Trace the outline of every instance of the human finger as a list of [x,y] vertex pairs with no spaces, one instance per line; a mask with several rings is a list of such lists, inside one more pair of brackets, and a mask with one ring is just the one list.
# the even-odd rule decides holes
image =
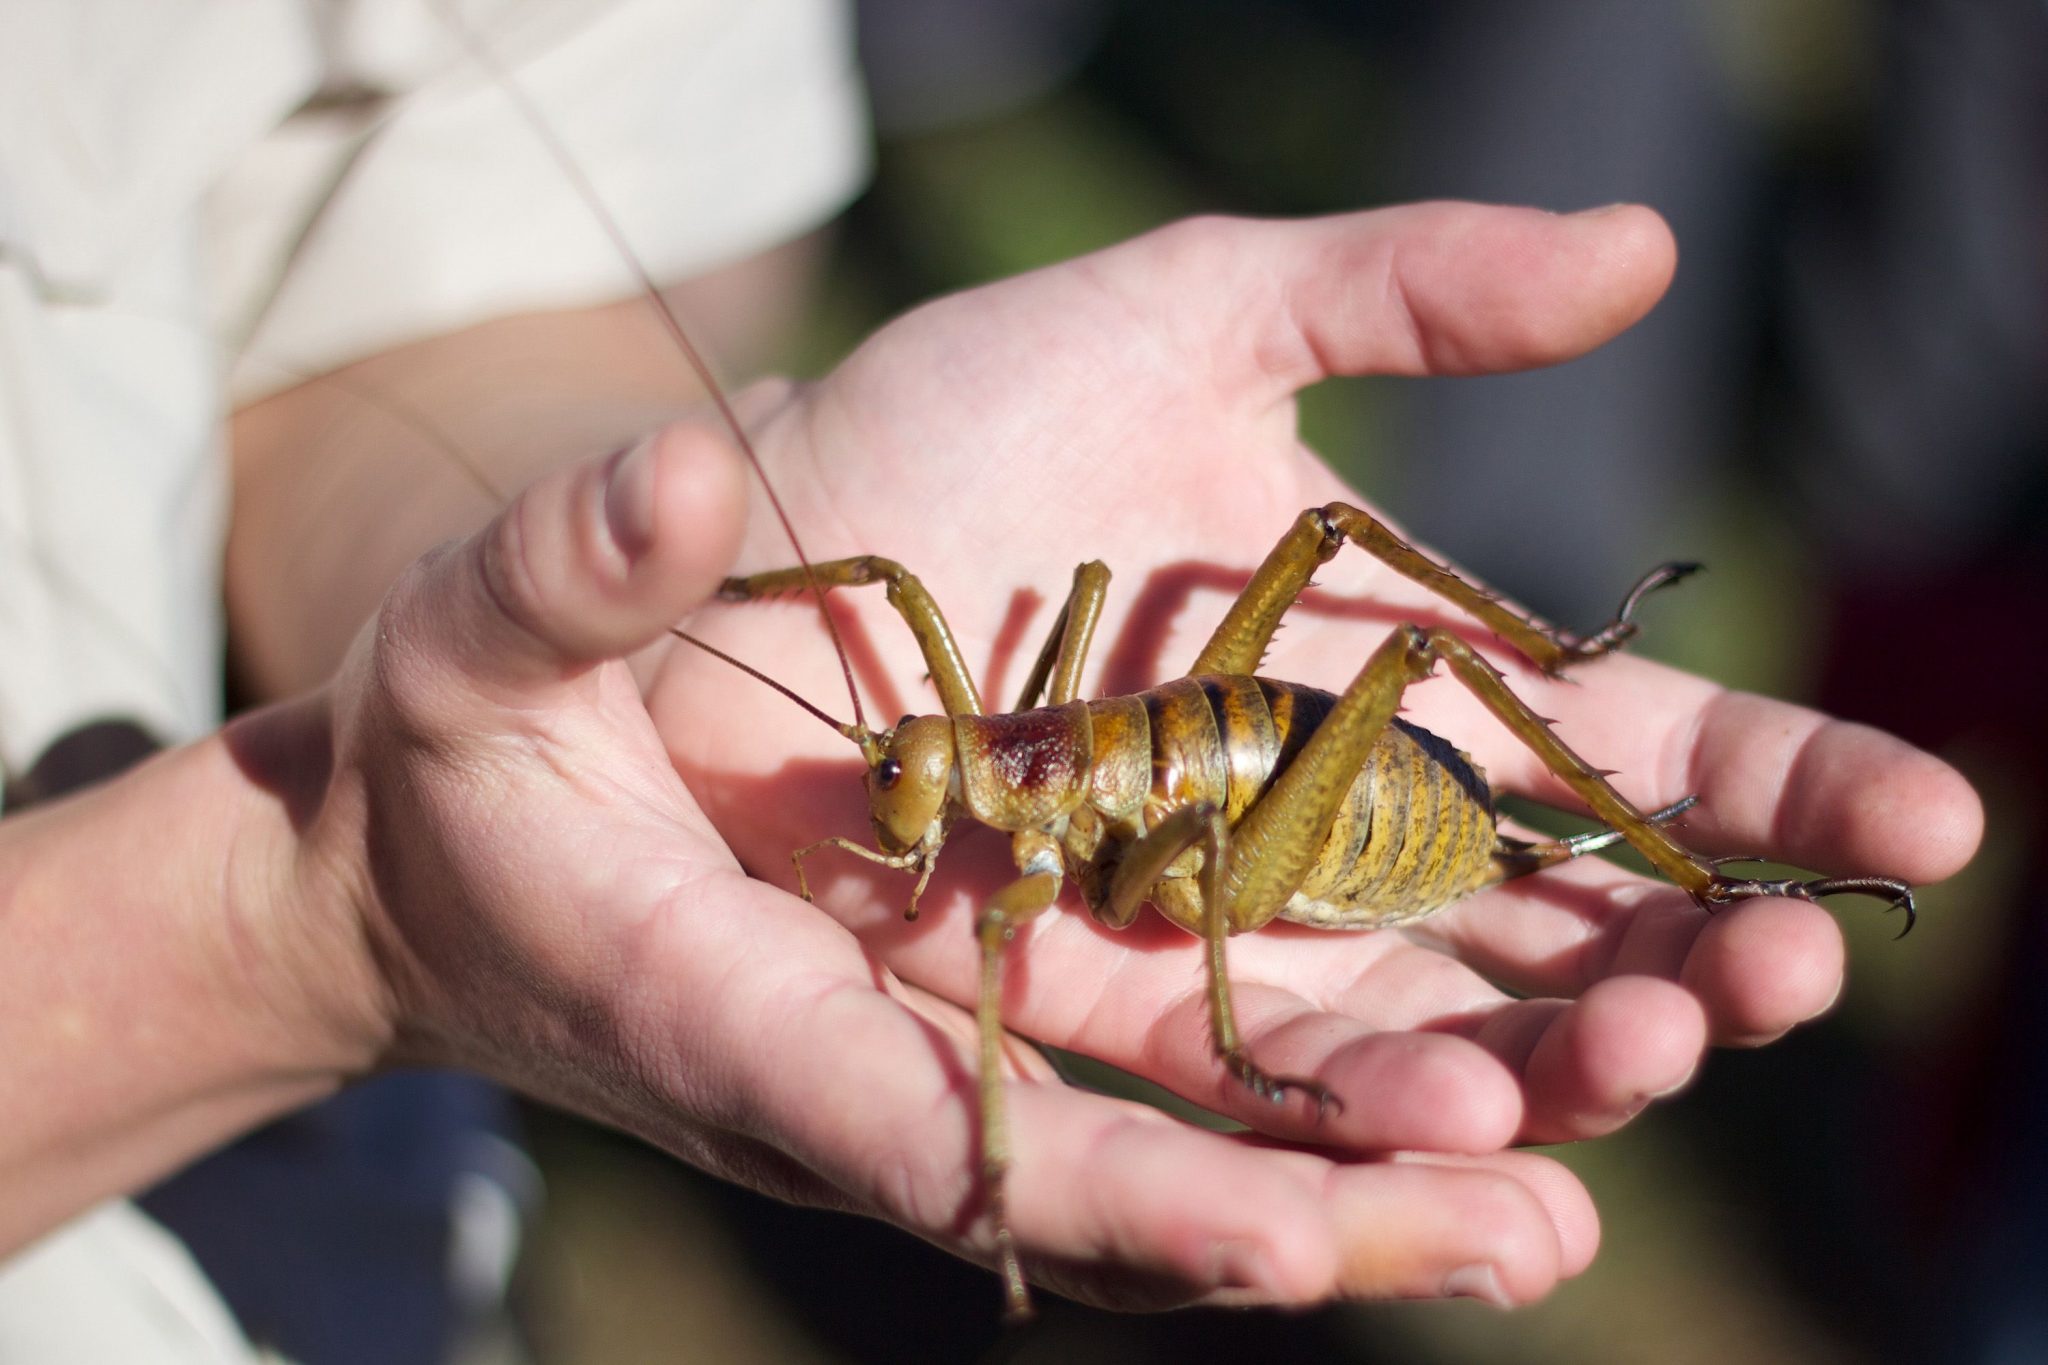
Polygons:
[[502,700],[542,700],[593,663],[622,656],[658,638],[673,621],[712,594],[736,551],[745,519],[744,473],[728,443],[703,428],[679,423],[609,457],[569,467],[538,480],[478,534],[427,557],[398,584],[384,620],[387,633],[406,647],[387,666],[386,678],[396,684],[446,664]]
[[1225,393],[1242,392],[1253,404],[1276,402],[1325,377],[1357,374],[1452,375],[1516,370],[1559,362],[1589,351],[1634,323],[1663,295],[1675,266],[1675,246],[1661,217],[1637,205],[1574,214],[1440,201],[1291,222],[1190,219],[1103,253],[1102,271],[1126,270],[1130,289],[1169,321],[1165,333],[1200,351],[1195,359]]
[[1576,998],[1603,981],[1622,976],[1653,977],[1682,986],[1703,1009],[1709,1038],[1718,1046],[1747,1046],[1767,1042],[1827,1011],[1840,994],[1846,960],[1841,925],[1829,910],[1807,902],[1762,898],[1708,912],[1678,890],[1598,860],[1588,859],[1507,885],[1479,900],[1455,906],[1412,931],[1516,994]]

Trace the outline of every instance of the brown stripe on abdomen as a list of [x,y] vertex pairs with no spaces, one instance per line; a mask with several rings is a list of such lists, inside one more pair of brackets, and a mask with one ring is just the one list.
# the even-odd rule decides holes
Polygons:
[[1233,823],[1270,787],[1281,748],[1280,736],[1262,688],[1253,678],[1230,675],[1212,675],[1197,678],[1210,707],[1219,737],[1227,777],[1226,818]]
[[1228,794],[1229,774],[1216,718],[1200,679],[1181,678],[1140,693],[1146,709],[1152,744],[1153,776],[1148,808],[1153,814],[1152,824],[1169,811],[1202,801],[1222,805]]

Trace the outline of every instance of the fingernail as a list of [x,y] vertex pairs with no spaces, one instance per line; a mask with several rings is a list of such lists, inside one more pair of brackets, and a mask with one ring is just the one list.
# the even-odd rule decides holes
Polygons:
[[1686,1088],[1693,1080],[1697,1072],[1697,1060],[1678,1080],[1666,1088],[1653,1092],[1647,1098],[1651,1100],[1662,1100],[1675,1095]]
[[1697,1060],[1679,1079],[1667,1086],[1653,1091],[1641,1092],[1620,1107],[1619,1115],[1624,1122],[1631,1119],[1655,1102],[1665,1100],[1683,1091],[1693,1080],[1697,1072]]
[[1631,207],[1631,203],[1626,200],[1576,211],[1569,216],[1580,218],[1597,218],[1611,215]]
[[1213,1282],[1218,1289],[1237,1289],[1273,1293],[1270,1261],[1264,1248],[1256,1243],[1245,1241],[1226,1241],[1215,1247]]
[[1444,1281],[1444,1294],[1450,1297],[1471,1297],[1503,1309],[1514,1307],[1502,1287],[1496,1270],[1491,1264],[1477,1263],[1462,1267],[1450,1273]]
[[607,475],[604,503],[608,529],[618,549],[629,562],[636,560],[652,545],[655,529],[654,500],[654,464],[651,438],[620,451],[612,457]]
[[1831,1012],[1841,1001],[1846,985],[1846,975],[1838,974],[1831,992],[1826,1002],[1799,1022],[1810,1022]]

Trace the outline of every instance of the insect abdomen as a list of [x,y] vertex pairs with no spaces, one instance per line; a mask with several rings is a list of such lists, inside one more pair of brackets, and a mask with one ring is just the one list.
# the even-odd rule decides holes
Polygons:
[[[1094,863],[1080,878],[1087,892],[1121,849],[1180,806],[1204,800],[1222,807],[1233,824],[1272,784],[1326,718],[1336,699],[1326,691],[1268,679],[1218,675],[1179,679],[1133,696],[1089,703],[1097,738],[1088,804],[1066,842],[1075,863]],[[1397,720],[1375,743],[1343,802],[1314,865],[1280,917],[1325,928],[1368,928],[1418,918],[1474,890],[1490,878],[1495,840],[1490,791],[1469,758],[1429,731]],[[1201,863],[1192,849],[1167,870],[1172,880],[1191,875]]]
[[1490,789],[1470,759],[1441,737],[1397,718],[1377,741],[1351,787],[1308,877],[1279,914],[1285,920],[1329,928],[1362,930],[1420,919],[1491,881],[1496,838]]

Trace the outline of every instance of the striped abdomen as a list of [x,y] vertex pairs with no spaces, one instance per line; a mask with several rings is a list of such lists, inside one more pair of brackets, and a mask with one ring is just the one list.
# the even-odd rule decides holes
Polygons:
[[[1206,676],[1181,679],[1136,695],[1088,703],[1093,747],[1087,798],[1071,817],[1063,844],[1086,897],[1095,906],[1122,848],[1174,809],[1200,800],[1219,804],[1233,825],[1323,723],[1336,699],[1325,691],[1262,678]],[[1339,808],[1305,882],[1280,913],[1289,921],[1331,928],[1370,928],[1418,918],[1475,890],[1491,878],[1495,836],[1490,790],[1469,759],[1431,732],[1398,720],[1375,742]],[[1192,887],[1161,884],[1153,901],[1183,924]],[[1168,881],[1190,877],[1199,867],[1200,854],[1191,852],[1168,869]]]

